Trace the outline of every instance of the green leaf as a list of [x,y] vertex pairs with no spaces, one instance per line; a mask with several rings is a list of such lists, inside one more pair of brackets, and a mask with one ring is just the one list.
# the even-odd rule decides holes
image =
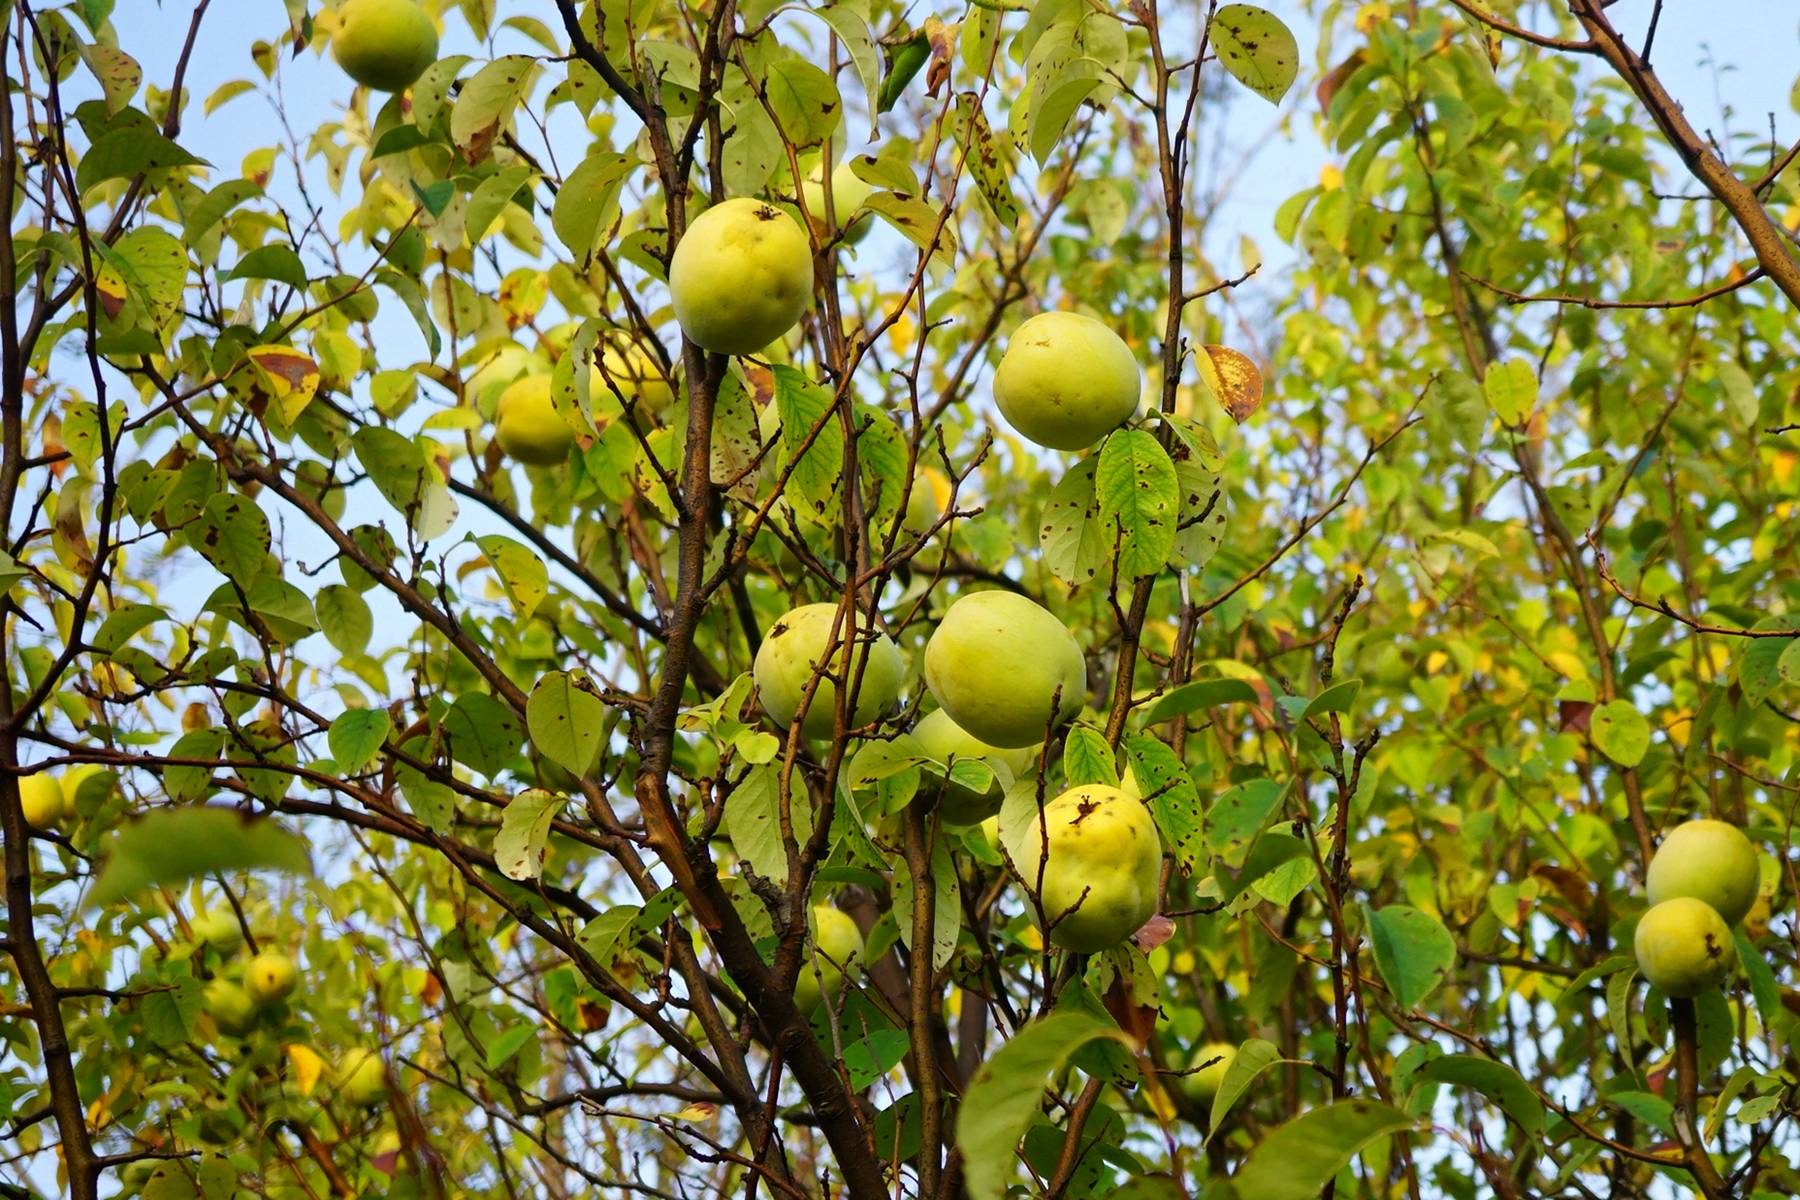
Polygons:
[[1296,77],[1298,69],[1298,48],[1293,34],[1281,20],[1264,9],[1244,4],[1231,4],[1219,8],[1212,18],[1210,40],[1221,64],[1234,78],[1271,103],[1279,103]]
[[254,501],[240,494],[228,493],[213,496],[207,503],[187,535],[194,548],[227,578],[242,587],[247,587],[263,573],[271,547],[271,532],[268,519]]
[[834,524],[837,516],[836,494],[843,463],[843,429],[837,417],[827,417],[810,447],[804,447],[809,433],[832,408],[833,394],[792,367],[777,365],[773,367],[775,400],[780,418],[782,444],[788,461],[797,461],[784,492],[793,508],[815,523]]
[[575,167],[559,190],[551,210],[551,227],[578,263],[585,263],[606,230],[619,216],[618,198],[624,183],[637,163],[627,156],[600,149],[591,154]]
[[250,251],[223,277],[226,281],[242,279],[271,280],[285,284],[296,289],[304,289],[308,282],[305,268],[298,255],[287,244],[273,243]]
[[1545,1107],[1515,1069],[1502,1062],[1466,1054],[1453,1054],[1436,1059],[1420,1068],[1417,1074],[1426,1079],[1473,1088],[1496,1103],[1523,1131],[1534,1137],[1542,1136],[1545,1124]]
[[1055,75],[1042,80],[1032,93],[1027,138],[1033,159],[1041,166],[1046,163],[1061,141],[1070,121],[1080,106],[1102,83],[1100,64],[1092,59],[1082,58],[1073,61]]
[[1759,1017],[1766,1032],[1773,1033],[1781,1028],[1786,1020],[1786,1009],[1782,1006],[1780,989],[1766,959],[1742,930],[1738,929],[1733,931],[1739,962],[1749,982]]
[[1235,786],[1214,802],[1207,816],[1206,840],[1213,853],[1232,867],[1242,866],[1251,844],[1273,815],[1286,791],[1282,785],[1270,779],[1254,779]]
[[444,532],[454,522],[458,509],[437,467],[429,461],[420,443],[393,430],[377,426],[366,426],[351,435],[351,444],[359,460],[382,495],[400,512],[419,535],[428,540]]
[[1776,662],[1776,675],[1786,685],[1800,685],[1800,639],[1755,639],[1763,641],[1772,641],[1782,648]]
[[1483,391],[1493,412],[1505,425],[1516,426],[1530,415],[1538,400],[1538,381],[1532,363],[1526,359],[1516,358],[1490,365],[1483,380]]
[[155,622],[167,619],[168,613],[162,607],[128,602],[117,607],[89,639],[97,651],[105,656],[110,656],[127,644],[136,634]]
[[1457,950],[1453,937],[1437,918],[1420,910],[1403,905],[1389,905],[1379,910],[1364,906],[1376,967],[1401,1010],[1413,1009],[1446,978],[1456,962]]
[[1363,1100],[1349,1100],[1314,1109],[1268,1133],[1232,1179],[1236,1194],[1246,1200],[1313,1200],[1344,1165],[1370,1143],[1411,1127],[1415,1123],[1405,1113],[1381,1103]]
[[143,226],[126,235],[108,252],[98,243],[108,264],[118,271],[130,287],[132,296],[142,304],[150,326],[157,330],[164,330],[179,316],[189,263],[186,247],[173,235],[156,226]]
[[498,575],[520,619],[531,617],[548,592],[548,568],[537,553],[515,539],[495,534],[476,538],[477,544]]
[[533,745],[556,764],[578,776],[585,776],[598,762],[605,705],[591,683],[584,678],[557,671],[544,676],[533,689],[526,706],[527,725]]
[[471,195],[465,214],[465,236],[471,247],[477,245],[489,228],[534,176],[533,169],[524,165],[517,165],[502,170],[482,181]]
[[1258,703],[1258,696],[1254,688],[1246,681],[1232,678],[1220,678],[1196,681],[1181,685],[1162,696],[1151,706],[1145,718],[1145,724],[1156,724],[1206,708],[1232,703]]
[[453,142],[468,162],[475,163],[485,158],[523,96],[528,91],[535,72],[535,59],[524,55],[511,55],[492,60],[464,83],[452,109],[450,129]]
[[1332,685],[1309,701],[1301,713],[1303,719],[1333,713],[1347,713],[1362,685],[1361,679],[1352,678]]
[[1595,708],[1590,717],[1590,734],[1596,746],[1613,761],[1623,767],[1634,767],[1642,761],[1648,750],[1651,734],[1648,722],[1629,700],[1617,699]]
[[877,112],[885,114],[896,105],[907,86],[927,62],[930,52],[929,40],[921,30],[905,41],[892,45],[889,51],[888,73],[882,84],[877,102]]
[[1174,465],[1154,435],[1142,430],[1120,430],[1109,436],[1103,446],[1095,476],[1095,489],[1102,523],[1118,528],[1118,573],[1123,577],[1137,578],[1162,571],[1174,543],[1179,506],[1179,491]]
[[442,729],[449,741],[450,753],[454,759],[491,778],[497,776],[518,754],[525,733],[511,709],[493,696],[479,692],[469,692],[459,697],[443,718]]
[[377,708],[351,708],[333,719],[327,735],[327,743],[336,766],[341,774],[352,775],[359,773],[369,764],[385,742],[392,729],[391,720],[385,710]]
[[214,873],[269,869],[310,876],[312,870],[306,844],[271,818],[254,816],[232,807],[162,807],[135,818],[116,832],[108,842],[105,859],[87,902],[98,908],[157,886],[174,887]]
[[1119,779],[1112,752],[1102,732],[1085,725],[1078,724],[1071,727],[1066,738],[1063,759],[1063,769],[1068,788],[1097,783],[1117,788]]
[[955,223],[941,220],[939,210],[922,199],[890,192],[876,192],[865,201],[867,207],[882,218],[921,250],[931,253],[939,263],[952,263],[958,245]]
[[[163,785],[171,799],[181,803],[205,800],[213,791],[213,768],[209,766],[171,765],[163,770]],[[201,728],[184,733],[172,746],[169,753],[172,759],[218,760],[226,743],[225,731],[214,728]]]
[[1218,1130],[1239,1098],[1247,1091],[1256,1078],[1270,1067],[1284,1061],[1275,1045],[1263,1039],[1251,1038],[1241,1045],[1232,1059],[1213,1099],[1208,1126],[1209,1132]]
[[354,589],[342,584],[330,584],[320,589],[314,599],[315,610],[323,633],[334,648],[347,655],[366,653],[374,628],[373,613],[364,597]]
[[206,165],[203,161],[152,129],[135,126],[111,130],[100,136],[82,157],[76,171],[76,186],[83,194],[98,184],[114,179],[131,178],[148,171],[177,167]]
[[[734,849],[754,873],[780,886],[788,879],[788,862],[782,837],[779,792],[781,773],[777,765],[755,766],[726,800],[724,823]],[[796,772],[790,781],[789,821],[797,842],[803,845],[814,829],[814,814],[804,786]]]
[[1782,680],[1781,665],[1789,650],[1800,643],[1800,639],[1763,638],[1746,638],[1747,644],[1740,652],[1737,659],[1737,681],[1747,703],[1759,707],[1770,695]]
[[1112,1022],[1082,1011],[1062,1010],[1024,1026],[981,1066],[965,1095],[958,1114],[956,1139],[966,1165],[966,1187],[971,1200],[1000,1200],[1015,1172],[1015,1151],[1039,1109],[1045,1088],[1079,1048],[1098,1040],[1111,1040],[1131,1049],[1129,1038]]
[[1097,459],[1090,457],[1072,467],[1056,485],[1044,506],[1039,542],[1043,564],[1060,580],[1073,587],[1096,578],[1110,563],[1112,551],[1110,531],[1100,518],[1099,502],[1095,494],[1094,481]]
[[817,66],[796,55],[777,55],[767,63],[763,83],[764,93],[781,131],[792,146],[803,147],[822,143],[837,129],[842,117],[842,100],[830,76]]
[[1187,769],[1171,748],[1148,734],[1137,734],[1125,739],[1125,749],[1137,783],[1150,809],[1165,846],[1172,852],[1183,874],[1196,876],[1206,861],[1205,818],[1197,790]]
[[500,829],[495,837],[494,850],[495,862],[502,874],[519,881],[535,879],[541,874],[546,854],[549,831],[554,818],[565,802],[565,798],[547,791],[531,789],[512,798],[503,811]]

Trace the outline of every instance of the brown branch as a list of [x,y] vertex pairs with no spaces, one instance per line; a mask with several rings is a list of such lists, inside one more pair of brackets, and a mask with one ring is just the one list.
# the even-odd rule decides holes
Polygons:
[[1462,272],[1463,276],[1478,285],[1504,298],[1509,305],[1543,302],[1577,306],[1593,310],[1662,310],[1697,306],[1740,289],[1767,276],[1765,268],[1759,265],[1740,277],[1689,296],[1675,298],[1644,300],[1617,300],[1562,294],[1525,294],[1508,289],[1466,271]]
[[1647,600],[1623,587],[1610,570],[1606,556],[1595,536],[1591,534],[1586,538],[1595,555],[1597,573],[1619,597],[1635,608],[1651,611],[1670,618],[1699,633],[1758,639],[1765,638],[1787,639],[1800,637],[1800,627],[1765,630],[1749,630],[1710,624],[1676,610],[1666,599]]

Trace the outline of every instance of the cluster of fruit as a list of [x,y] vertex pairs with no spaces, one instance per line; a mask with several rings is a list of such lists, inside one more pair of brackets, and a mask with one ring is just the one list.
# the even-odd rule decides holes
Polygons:
[[1691,820],[1675,828],[1658,848],[1647,871],[1646,886],[1650,906],[1638,922],[1633,946],[1641,973],[1655,987],[1670,997],[1691,998],[1723,985],[1738,962],[1733,930],[1750,911],[1759,894],[1761,879],[1758,856],[1749,839],[1737,827],[1714,819]]
[[[215,953],[221,967],[204,991],[204,1008],[221,1034],[239,1039],[254,1033],[267,1017],[277,1012],[297,987],[299,976],[293,959],[277,951],[263,949],[239,967],[232,959],[244,943],[244,930],[235,912],[214,908],[194,918],[189,925],[195,944]],[[346,1053],[332,1074],[335,1095],[350,1104],[363,1108],[378,1103],[387,1096],[386,1068],[380,1055],[370,1049],[358,1048]]]

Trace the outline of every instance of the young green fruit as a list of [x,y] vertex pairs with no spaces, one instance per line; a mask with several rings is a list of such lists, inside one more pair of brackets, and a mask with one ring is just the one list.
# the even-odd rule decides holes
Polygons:
[[338,8],[338,27],[332,38],[332,52],[340,67],[355,81],[376,91],[399,92],[410,86],[437,58],[438,36],[431,18],[415,0],[345,0]]
[[993,395],[1004,417],[1021,436],[1048,448],[1067,451],[1084,450],[1135,413],[1143,390],[1139,363],[1119,336],[1098,320],[1078,313],[1058,311],[1040,314],[1027,320],[1013,333],[994,378]]
[[954,723],[983,742],[1005,749],[1040,746],[1050,729],[1072,718],[1082,708],[1086,687],[1086,666],[1079,644],[1056,617],[1026,597],[1003,591],[986,591],[963,596],[952,604],[927,643],[923,675],[931,692]]
[[721,202],[696,217],[677,246],[670,264],[669,284],[676,317],[687,337],[704,349],[727,354],[748,354],[761,349],[793,327],[810,304],[813,284],[812,256],[806,233],[784,211],[764,201],[740,197]]
[[244,986],[253,1001],[260,1006],[269,1006],[286,998],[295,988],[297,981],[297,970],[293,961],[285,955],[275,951],[266,951],[253,957],[246,968]]
[[256,1024],[259,1016],[257,1005],[243,986],[225,979],[217,978],[209,983],[204,992],[204,1010],[222,1033],[233,1036],[241,1036],[249,1032]]
[[1215,1097],[1236,1055],[1237,1048],[1230,1043],[1210,1042],[1197,1047],[1189,1061],[1190,1072],[1182,1077],[1182,1090],[1188,1098],[1198,1104],[1209,1105]]
[[803,958],[795,985],[794,1000],[801,1012],[809,1014],[816,1010],[824,997],[830,994],[835,1005],[841,996],[847,973],[860,966],[864,947],[861,933],[853,918],[829,904],[813,906],[809,915],[811,930],[811,952]]
[[56,777],[45,771],[18,779],[20,800],[26,822],[35,829],[46,830],[60,823],[68,810],[64,787]]
[[1676,897],[1654,905],[1644,913],[1638,924],[1634,944],[1640,971],[1651,984],[1671,997],[1690,998],[1723,985],[1735,966],[1737,955],[1731,931],[1719,913],[1704,902],[1692,897]]
[[1646,876],[1647,894],[1651,906],[1679,897],[1692,897],[1711,906],[1728,925],[1738,925],[1754,903],[1760,887],[1760,872],[1756,849],[1737,827],[1718,820],[1702,819],[1685,822],[1669,832],[1653,857]]
[[1051,943],[1081,953],[1096,953],[1121,945],[1156,912],[1162,852],[1160,839],[1146,805],[1119,789],[1096,784],[1067,790],[1045,806],[1041,814],[1033,816],[1012,862],[1027,888],[1038,891]]
[[574,442],[574,433],[553,405],[551,378],[546,375],[530,375],[515,381],[500,396],[496,412],[495,437],[504,452],[516,461],[539,466],[554,466],[564,462]]
[[[839,228],[847,228],[842,241],[852,245],[860,243],[872,228],[872,219],[867,213],[858,216],[858,212],[874,192],[874,188],[855,174],[848,162],[838,165],[831,173],[832,208]],[[809,220],[828,235],[824,187],[816,173],[802,184],[802,197]]]
[[795,608],[775,623],[768,631],[754,661],[753,676],[763,708],[778,726],[790,726],[821,661],[825,667],[802,724],[802,735],[811,738],[830,738],[834,733],[837,702],[836,678],[842,678],[841,661],[848,641],[851,678],[861,678],[854,690],[856,702],[848,724],[853,728],[865,726],[891,710],[899,696],[905,668],[896,644],[884,634],[872,630],[860,612],[854,632],[835,603],[816,603]]
[[[957,725],[944,710],[939,709],[923,717],[913,730],[913,735],[928,756],[949,766],[957,759],[1000,759],[1016,777],[1029,769],[1032,756],[1028,749],[1007,750],[985,743]],[[978,792],[960,783],[946,781],[937,797],[937,811],[943,824],[953,826],[975,825],[997,814],[1004,797],[1001,782],[997,776],[986,792]],[[921,785],[921,793],[934,788],[932,783]]]
[[190,929],[195,942],[206,945],[223,953],[234,951],[244,940],[242,926],[234,913],[228,909],[211,909],[197,916],[190,923]]
[[341,1061],[335,1076],[339,1096],[352,1105],[367,1107],[381,1102],[387,1095],[386,1073],[384,1063],[378,1054],[371,1050],[359,1048],[348,1052]]

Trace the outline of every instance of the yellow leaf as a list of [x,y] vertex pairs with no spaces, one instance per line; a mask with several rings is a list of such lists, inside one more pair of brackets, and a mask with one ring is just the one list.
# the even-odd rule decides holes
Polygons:
[[289,346],[262,346],[249,349],[248,355],[275,399],[278,410],[285,424],[291,425],[305,409],[317,391],[320,379],[319,367],[310,357]]
[[674,1119],[692,1122],[696,1122],[708,1120],[715,1116],[718,1110],[716,1105],[706,1102],[696,1102],[689,1105],[674,1115]]
[[303,1095],[311,1095],[323,1073],[324,1063],[321,1057],[309,1047],[298,1043],[285,1045],[284,1049],[290,1063],[296,1084]]
[[1326,191],[1333,191],[1342,187],[1344,180],[1343,169],[1334,163],[1327,163],[1321,168],[1320,177],[1320,187]]
[[1207,344],[1195,358],[1200,379],[1235,422],[1241,424],[1260,407],[1263,396],[1263,379],[1260,371],[1254,362],[1242,353],[1224,346]]

